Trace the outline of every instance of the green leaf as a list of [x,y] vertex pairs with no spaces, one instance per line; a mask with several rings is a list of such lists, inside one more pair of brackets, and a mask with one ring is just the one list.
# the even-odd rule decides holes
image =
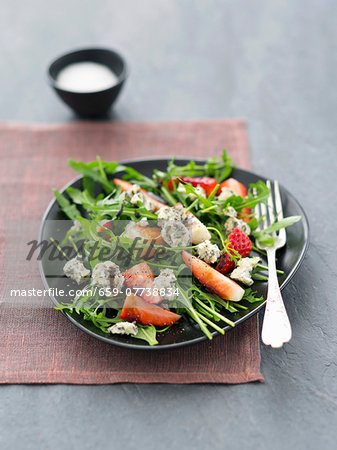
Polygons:
[[92,179],[90,177],[84,176],[83,179],[82,183],[83,185],[83,190],[87,192],[90,197],[94,198],[95,194],[94,189],[94,183]]
[[88,191],[85,190],[81,191],[78,189],[71,187],[66,188],[66,192],[74,203],[81,205],[85,208],[93,207],[96,203],[95,199],[90,195]]
[[212,201],[202,196],[197,192],[195,187],[179,178],[178,177],[179,182],[183,184],[185,188],[186,192],[186,194],[191,194],[195,195],[196,198],[198,198],[205,208],[213,206],[213,205]]
[[134,338],[144,340],[150,344],[152,346],[158,344],[158,342],[156,338],[156,329],[154,325],[142,326],[138,325],[138,330],[137,334],[132,336]]
[[301,220],[301,216],[290,216],[283,219],[276,222],[275,222],[266,229],[264,231],[268,233],[276,232],[277,231],[283,228],[285,228],[292,225],[297,222]]
[[258,243],[263,246],[270,246],[274,245],[275,239],[271,234],[281,229],[292,225],[300,220],[301,220],[301,216],[291,216],[275,222],[268,227],[264,230],[260,231],[255,230],[252,233]]
[[83,192],[78,189],[72,187],[68,187],[66,190],[67,193],[73,202],[77,204],[82,204],[83,202]]
[[246,289],[243,297],[242,300],[245,300],[249,302],[250,303],[254,303],[258,302],[263,301],[263,296],[257,297],[257,291],[253,291],[251,290],[253,289],[249,288],[247,289]]
[[82,161],[76,161],[72,159],[68,159],[68,164],[72,169],[80,173],[84,176],[91,178],[94,181],[102,185],[105,191],[109,193],[114,189],[113,183],[107,180],[96,167],[99,167],[99,162],[97,161],[87,164]]
[[53,188],[53,192],[58,203],[61,209],[71,220],[75,220],[82,215],[80,213],[79,211],[76,207],[76,206],[70,203],[68,199],[57,190]]
[[220,163],[215,157],[209,158],[205,164],[201,163],[191,160],[185,165],[181,165],[179,166],[175,164],[175,157],[170,160],[168,164],[167,171],[165,174],[156,171],[155,174],[159,178],[168,180],[174,177],[188,176],[193,177],[198,177],[205,176],[212,177],[216,178],[218,182],[222,181],[230,175],[232,168],[231,166],[232,162],[230,158],[228,158],[226,150],[223,150],[222,157],[222,161]]

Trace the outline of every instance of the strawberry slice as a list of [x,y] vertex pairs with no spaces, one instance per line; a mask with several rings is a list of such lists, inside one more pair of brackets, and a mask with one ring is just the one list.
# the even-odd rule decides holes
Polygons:
[[[248,193],[247,189],[242,183],[237,180],[233,178],[228,178],[220,184],[217,194],[220,195],[221,191],[223,187],[226,187],[234,192],[234,194],[242,197],[246,197]],[[251,208],[243,208],[241,212],[239,212],[238,217],[248,223],[251,219],[251,212],[252,214]]]
[[159,304],[162,300],[159,294],[155,294],[154,289],[154,275],[152,271],[146,262],[142,262],[132,267],[123,273],[124,278],[126,287],[133,289],[136,288],[143,288],[144,290],[140,295],[147,303],[154,304]]
[[[229,243],[230,241],[229,252],[231,248],[235,250],[241,255],[242,258],[247,257],[250,255],[252,244],[248,236],[240,230],[238,228],[234,228],[228,238]],[[224,274],[229,272],[233,269],[235,265],[235,261],[230,259],[229,253],[226,253],[221,256],[221,258],[215,269]],[[231,253],[234,254],[234,252]]]
[[205,262],[185,251],[183,251],[183,259],[185,263],[191,270],[193,274],[208,290],[222,298],[222,299],[234,301],[240,301],[244,294],[244,290],[235,282],[216,270]]
[[155,305],[151,305],[138,296],[132,294],[126,297],[120,316],[121,319],[129,321],[135,321],[143,325],[168,326],[173,324],[179,320],[181,316],[177,314],[159,307]]

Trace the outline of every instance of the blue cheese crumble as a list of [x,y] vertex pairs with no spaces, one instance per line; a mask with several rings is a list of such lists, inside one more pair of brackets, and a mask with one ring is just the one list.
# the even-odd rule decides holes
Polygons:
[[104,261],[106,262],[98,263],[94,268],[92,274],[92,283],[93,285],[103,289],[106,296],[110,296],[113,295],[112,289],[120,291],[124,283],[124,278],[120,271],[119,266],[111,261]]
[[130,335],[136,335],[138,332],[138,328],[135,322],[119,322],[115,324],[108,328],[108,332],[113,333],[111,334]]
[[166,222],[171,221],[181,221],[185,220],[186,216],[185,210],[182,206],[182,204],[179,208],[177,204],[177,207],[174,207],[164,206],[159,209],[156,214],[157,214],[158,225],[161,227],[165,226]]
[[71,279],[75,281],[79,284],[83,281],[84,278],[86,277],[90,274],[90,270],[87,269],[79,258],[75,257],[67,262],[63,268],[63,271],[66,276]]
[[249,235],[251,232],[250,228],[248,224],[242,220],[235,217],[229,217],[226,221],[224,226],[224,230],[227,236],[232,232],[234,228],[237,228],[247,235]]
[[233,279],[249,286],[253,285],[253,280],[251,276],[253,270],[257,265],[261,258],[257,257],[248,258],[243,258],[238,261],[237,266],[233,271],[230,276]]
[[219,258],[221,254],[220,250],[216,244],[212,244],[209,240],[205,240],[205,241],[197,245],[197,250],[199,258],[210,264],[215,263],[218,258]]
[[161,235],[166,243],[171,247],[177,247],[181,246],[186,247],[190,245],[191,241],[191,237],[189,231],[184,224],[178,221],[167,221],[161,230]]
[[221,192],[218,197],[218,200],[223,201],[225,201],[235,193],[230,189],[227,187],[222,187],[221,190]]
[[228,205],[224,212],[225,216],[229,217],[233,217],[236,218],[237,216],[237,212],[232,206]]
[[161,269],[159,275],[155,278],[154,282],[154,286],[160,291],[160,295],[163,300],[171,301],[175,300],[177,296],[176,292],[176,283],[177,279],[172,269]]
[[140,186],[136,184],[134,184],[130,190],[125,193],[126,197],[130,202],[130,203],[134,205],[138,205],[138,202],[141,202],[145,208],[146,209],[151,212],[153,212],[156,208],[155,204],[151,201],[149,197],[142,192]]

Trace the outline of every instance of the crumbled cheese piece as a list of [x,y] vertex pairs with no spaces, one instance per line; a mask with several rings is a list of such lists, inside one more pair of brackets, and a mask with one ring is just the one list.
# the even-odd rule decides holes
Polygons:
[[178,192],[181,193],[186,194],[186,190],[184,185],[181,183],[179,183],[177,189]]
[[174,208],[180,212],[181,216],[181,220],[185,220],[187,215],[185,211],[186,210],[182,204],[180,203],[176,203],[174,207]]
[[92,284],[101,288],[105,289],[105,295],[108,296],[112,295],[112,288],[120,291],[124,283],[124,278],[120,271],[119,266],[111,261],[104,261],[106,262],[98,263],[94,268],[92,274]]
[[135,184],[134,183],[128,192],[129,195],[131,196],[138,193],[139,191],[140,193],[140,189],[141,189],[139,185]]
[[204,260],[206,262],[211,264],[216,262],[216,260],[220,257],[221,253],[221,252],[217,245],[216,244],[212,244],[209,240],[205,240],[205,241],[197,245],[197,250],[199,258]]
[[136,205],[138,204],[138,202],[144,203],[144,194],[140,192],[135,194],[130,197],[130,203]]
[[237,211],[231,206],[227,206],[226,210],[224,212],[225,216],[232,217],[237,217]]
[[238,228],[239,229],[246,234],[249,235],[251,231],[249,226],[247,223],[240,219],[233,217],[229,217],[226,221],[224,227],[225,232],[227,236],[232,232],[234,228]]
[[176,221],[181,221],[185,219],[186,217],[185,209],[180,204],[175,207],[163,206],[156,212],[159,226],[162,227],[169,221],[173,222]]
[[175,300],[177,296],[175,292],[176,288],[176,278],[172,269],[161,269],[159,275],[155,278],[154,282],[154,286],[160,291],[160,295],[163,300],[171,301]]
[[[207,196],[205,189],[200,186],[196,186],[195,189],[196,194],[197,194],[202,197],[206,198]],[[189,194],[189,196],[193,199],[197,197],[193,194]]]
[[141,202],[148,211],[152,212],[156,209],[155,205],[144,193],[140,192],[138,193],[133,195],[133,196],[130,201],[131,204],[137,205],[139,201],[140,202]]
[[171,247],[176,247],[181,246],[185,247],[191,244],[191,240],[190,233],[183,223],[176,221],[167,221],[162,229],[161,234],[166,243]]
[[74,220],[73,223],[72,228],[71,226],[70,231],[78,231],[76,232],[82,231],[82,226],[80,221],[78,220]]
[[[206,191],[200,186],[196,186],[195,188],[195,192],[199,195],[205,198],[207,197]],[[179,183],[177,190],[177,191],[181,193],[186,194],[186,190],[185,185],[184,185],[181,183]],[[191,193],[187,195],[192,199],[193,199],[197,198],[195,194]]]
[[146,227],[150,224],[149,223],[146,217],[144,217],[138,222],[138,226],[139,225],[142,227]]
[[108,328],[108,332],[112,333],[113,334],[117,334],[126,335],[124,334],[131,335],[135,335],[138,333],[138,329],[137,325],[133,322],[119,322],[115,324]]
[[79,258],[75,257],[67,262],[63,268],[63,271],[66,276],[71,279],[76,281],[78,284],[86,277],[90,274],[90,270],[87,269]]
[[242,283],[247,285],[250,286],[253,284],[253,280],[251,276],[253,270],[257,265],[261,258],[257,257],[248,258],[243,258],[238,261],[237,266],[233,271],[230,276],[231,278],[241,282]]
[[233,195],[235,193],[232,190],[227,187],[222,187],[221,190],[221,192],[218,197],[218,200],[222,201],[226,201],[229,197]]
[[156,208],[155,204],[151,201],[149,197],[139,190],[141,189],[139,185],[135,184],[130,188],[130,190],[126,192],[126,196],[129,200],[131,204],[136,205],[138,205],[138,202],[141,202],[148,211],[153,212]]

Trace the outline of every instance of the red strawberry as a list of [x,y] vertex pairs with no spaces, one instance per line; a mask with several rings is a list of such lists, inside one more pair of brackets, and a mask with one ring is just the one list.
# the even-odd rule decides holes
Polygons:
[[[248,257],[251,251],[252,245],[251,241],[247,235],[237,228],[235,227],[228,237],[228,241],[230,242],[229,249],[233,249],[239,253],[243,258]],[[229,253],[224,253],[221,257],[219,262],[216,267],[216,271],[217,270],[224,274],[229,272],[233,269],[235,265],[235,261],[230,259]],[[231,253],[234,254],[234,252]]]

